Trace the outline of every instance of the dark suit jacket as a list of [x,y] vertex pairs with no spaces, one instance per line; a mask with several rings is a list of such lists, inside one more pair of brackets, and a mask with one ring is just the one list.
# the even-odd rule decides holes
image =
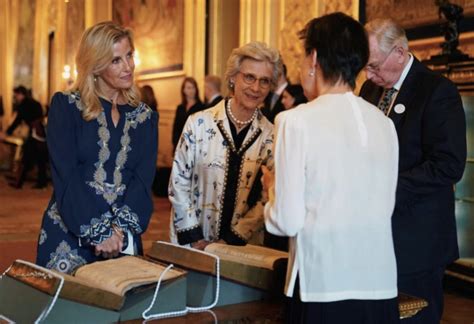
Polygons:
[[213,107],[223,99],[224,98],[220,95],[218,95],[218,96],[214,98],[211,102],[207,103],[206,103],[205,107],[206,109],[209,108]]
[[206,107],[199,101],[188,110],[190,111],[186,111],[186,107],[182,104],[178,105],[177,108],[173,126],[172,139],[173,146],[175,149],[177,145],[188,116],[194,113],[202,110]]
[[[465,117],[461,99],[456,87],[451,81],[429,70],[415,58],[413,64],[402,85],[393,105],[402,104],[406,107],[404,113],[398,113],[393,108],[389,116],[393,121],[397,131],[399,143],[399,177],[396,195],[396,204],[392,219],[392,226],[397,264],[399,274],[406,274],[427,270],[446,265],[459,258],[454,211],[454,196],[453,185],[461,179],[466,161],[466,132]],[[361,90],[360,95],[376,106],[383,90],[370,81],[366,81]]]
[[273,92],[269,92],[267,96],[264,101],[264,107],[262,108],[262,112],[265,117],[272,123],[274,123],[274,120],[276,116],[279,112],[286,110],[285,109],[281,101],[282,100],[282,96],[280,95],[273,108],[271,109],[270,104],[271,106],[271,101],[273,94]]

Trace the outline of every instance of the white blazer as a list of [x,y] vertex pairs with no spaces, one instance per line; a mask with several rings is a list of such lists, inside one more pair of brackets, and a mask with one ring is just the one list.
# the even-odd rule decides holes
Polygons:
[[286,296],[292,296],[296,277],[299,274],[301,300],[305,302],[325,302],[352,299],[372,300],[393,298],[397,296],[396,264],[391,229],[391,217],[394,207],[398,168],[398,141],[393,123],[374,106],[351,93],[323,95],[312,101],[277,115],[275,127],[275,184],[265,208],[265,223],[268,231],[274,234],[290,237],[290,255],[285,290]]

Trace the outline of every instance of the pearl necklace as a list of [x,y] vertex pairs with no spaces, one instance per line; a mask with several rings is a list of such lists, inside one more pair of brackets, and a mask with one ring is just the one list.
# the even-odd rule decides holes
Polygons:
[[253,122],[253,120],[257,117],[258,113],[258,108],[256,108],[253,114],[250,119],[246,120],[247,121],[242,121],[236,118],[233,114],[231,108],[231,100],[233,99],[229,99],[226,106],[226,109],[228,113],[232,120],[238,124],[240,126],[245,126]]

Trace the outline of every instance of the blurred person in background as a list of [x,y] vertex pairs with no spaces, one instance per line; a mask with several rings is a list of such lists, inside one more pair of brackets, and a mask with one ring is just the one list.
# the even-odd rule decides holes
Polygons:
[[210,108],[214,106],[222,100],[223,98],[221,94],[221,80],[218,76],[212,75],[207,75],[205,78],[205,92],[206,104],[206,108]]
[[144,86],[140,88],[141,100],[144,103],[150,107],[153,111],[158,113],[158,102],[155,95],[153,88],[149,85],[144,85]]
[[293,108],[303,103],[307,103],[307,99],[304,94],[304,91],[303,87],[299,84],[291,84],[287,86],[283,92],[282,97],[282,103],[286,110]]
[[197,83],[195,79],[191,77],[186,77],[183,81],[181,87],[181,103],[177,106],[176,113],[173,125],[172,136],[172,143],[175,150],[182,132],[184,126],[188,117],[192,114],[205,109],[205,107],[201,100],[199,96],[199,91]]
[[14,102],[16,109],[16,117],[11,125],[7,129],[6,134],[11,136],[17,127],[23,122],[28,126],[28,134],[25,140],[22,148],[23,154],[21,164],[17,171],[13,181],[8,184],[15,188],[21,189],[29,171],[36,165],[38,170],[36,183],[32,188],[41,189],[47,187],[47,178],[46,167],[48,156],[46,141],[46,137],[43,117],[43,110],[41,104],[32,98],[29,91],[23,86],[19,86],[14,89]]

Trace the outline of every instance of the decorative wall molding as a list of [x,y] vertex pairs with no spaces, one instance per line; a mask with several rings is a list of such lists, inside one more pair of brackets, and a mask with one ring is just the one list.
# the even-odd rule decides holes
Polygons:
[[206,4],[204,0],[185,1],[185,15],[184,38],[184,71],[186,75],[193,76],[197,81],[200,89],[203,89],[203,84],[205,69],[205,56],[206,18]]
[[315,1],[309,0],[284,0],[284,4],[282,12],[282,27],[280,31],[280,51],[286,65],[290,81],[294,83],[299,83],[299,68],[301,60],[304,54],[304,50],[302,42],[298,36],[298,32],[303,29],[308,21],[313,18],[316,17],[318,9]]
[[288,71],[288,76],[291,82],[295,83],[299,83],[299,64],[304,54],[303,44],[298,36],[298,32],[304,28],[307,22],[314,18],[330,13],[340,11],[352,16],[358,20],[359,6],[359,1],[346,0],[332,1],[327,0],[323,1],[301,0],[281,0],[281,8],[280,13],[282,18],[280,24],[281,28],[280,30],[279,47]]
[[19,9],[17,43],[15,50],[14,81],[14,86],[22,85],[28,88],[32,88],[33,57],[34,46],[35,24],[30,23],[35,20],[36,4],[36,0],[19,0]]
[[266,43],[270,46],[277,48],[279,47],[279,39],[277,31],[280,30],[280,23],[281,7],[283,0],[240,0],[240,38],[239,47],[251,41],[261,41]]
[[334,1],[326,0],[320,2],[321,6],[319,13],[319,15],[323,15],[335,12],[342,12],[357,19],[359,15],[359,1],[346,0],[342,0]]
[[[441,54],[442,51],[440,46],[444,41],[444,37],[436,37],[434,38],[425,39],[410,41],[409,44],[409,48],[415,55],[419,60],[423,60],[428,59],[432,56]],[[462,33],[460,36],[460,44],[458,48],[463,52],[470,55],[472,58],[474,55],[474,32],[470,32],[466,33]]]
[[[435,23],[439,22],[438,8],[433,0],[387,0],[383,1],[366,1],[365,4],[367,21],[377,18],[382,18],[387,17],[387,13],[405,28],[411,28]],[[471,0],[456,0],[455,3],[462,6],[464,9],[465,16],[474,15],[474,2]]]
[[14,86],[14,74],[15,50],[17,42],[19,7],[18,1],[9,0],[5,1],[0,1],[0,65],[2,68],[2,73],[0,73],[0,94],[3,98],[4,110],[5,115],[2,121],[2,126],[4,130],[10,122],[12,111],[12,90]]
[[85,28],[88,28],[97,23],[103,21],[108,21],[112,20],[112,0],[99,0],[101,1],[93,0],[85,0]]
[[66,6],[66,34],[67,36],[65,40],[66,41],[65,64],[68,64],[71,68],[71,76],[74,76],[73,69],[75,66],[75,58],[78,46],[83,33],[85,29],[85,0],[75,0],[73,1],[69,1]]
[[[240,2],[235,0],[231,1],[209,0],[208,26],[207,35],[208,39],[207,42],[208,46],[207,51],[207,73],[221,77],[222,81],[224,82],[224,76],[226,68],[226,64],[232,50],[239,47],[239,22],[240,18],[238,14],[240,11]],[[224,83],[221,90],[226,94]]]

